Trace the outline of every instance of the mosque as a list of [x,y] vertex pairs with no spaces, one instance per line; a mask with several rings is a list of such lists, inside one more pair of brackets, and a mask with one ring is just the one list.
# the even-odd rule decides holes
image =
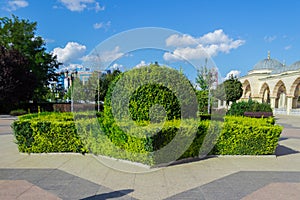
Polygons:
[[270,58],[270,52],[268,52],[268,57],[260,61],[244,76],[239,79],[243,86],[243,94],[241,100],[247,101],[250,98],[259,102],[269,103],[273,109],[274,114],[293,115],[300,115],[300,72],[300,61],[296,62],[289,66],[287,66],[274,59]]

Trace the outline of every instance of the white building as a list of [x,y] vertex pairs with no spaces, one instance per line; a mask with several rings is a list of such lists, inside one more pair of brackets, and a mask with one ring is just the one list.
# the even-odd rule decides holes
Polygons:
[[243,95],[241,100],[247,100],[250,98],[259,102],[263,102],[270,103],[274,111],[274,114],[296,115],[300,115],[300,103],[299,99],[300,81],[300,61],[296,62],[289,66],[287,66],[274,59],[270,59],[270,53],[268,53],[268,57],[265,59],[258,62],[253,68],[246,76],[239,78],[243,85]]

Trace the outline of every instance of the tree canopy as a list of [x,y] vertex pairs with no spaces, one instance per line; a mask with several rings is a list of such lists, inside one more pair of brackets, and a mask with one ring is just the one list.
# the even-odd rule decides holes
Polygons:
[[[6,88],[10,88],[10,92],[7,94],[2,86],[0,90],[0,96],[6,96],[6,99],[13,99],[18,102],[28,100],[40,100],[40,97],[43,96],[46,91],[48,91],[47,87],[50,81],[56,80],[56,75],[55,70],[59,67],[60,63],[57,61],[56,57],[51,54],[46,52],[45,43],[42,37],[36,35],[37,23],[28,20],[20,19],[13,15],[12,18],[4,17],[0,19],[0,45],[2,54],[0,58],[1,66],[1,71],[10,71],[10,73],[0,73],[0,79],[7,83]],[[16,69],[22,69],[22,73],[16,73]],[[10,94],[14,96],[14,97],[7,98]],[[22,90],[21,94],[15,94]],[[7,80],[14,79],[14,82]],[[21,84],[14,84],[23,82]],[[26,95],[22,96],[24,92]],[[10,101],[5,103],[11,103]]]
[[223,85],[224,84],[226,100],[226,104],[229,105],[229,102],[235,102],[239,99],[241,98],[243,91],[242,87],[242,83],[238,80],[238,78],[231,75],[230,78],[225,81],[224,81]]

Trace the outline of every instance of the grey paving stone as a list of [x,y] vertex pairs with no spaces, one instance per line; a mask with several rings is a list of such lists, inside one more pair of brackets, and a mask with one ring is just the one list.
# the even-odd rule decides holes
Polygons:
[[63,199],[71,199],[106,199],[110,198],[115,199],[121,199],[128,200],[133,198],[127,195],[134,190],[130,189],[118,191],[113,191],[113,190],[78,177],[57,169],[0,169],[0,180],[25,180]]
[[17,180],[17,178],[16,177],[21,174],[25,172],[27,170],[25,169],[15,169],[17,170],[11,169],[0,169],[0,180]]
[[83,179],[76,177],[76,178],[72,180],[70,184],[69,184],[65,187],[64,188],[59,195],[60,196],[61,196],[68,199],[80,199],[95,195],[99,189],[100,187],[99,185]]
[[33,184],[37,184],[39,182],[43,180],[47,177],[49,176],[49,174],[54,170],[48,169],[25,169],[27,170],[23,170],[21,173],[17,173],[14,177],[14,179],[21,180],[26,180],[31,183]]
[[169,200],[205,200],[205,197],[202,192],[200,187],[196,188],[195,188],[191,190],[189,190],[185,192],[180,193],[169,198],[166,199]]
[[285,172],[263,171],[241,171],[217,180],[212,182],[178,194],[166,199],[201,199],[210,200],[229,199],[231,200],[240,199],[265,186],[271,183],[278,182],[300,182],[300,172]]

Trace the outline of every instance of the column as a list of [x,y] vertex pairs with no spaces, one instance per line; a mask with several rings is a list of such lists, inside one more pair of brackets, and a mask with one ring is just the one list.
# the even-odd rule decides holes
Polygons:
[[274,111],[275,107],[276,97],[270,97],[270,101],[271,107]]
[[287,96],[286,108],[287,110],[287,115],[289,115],[291,110],[293,106],[293,102],[294,96]]
[[221,100],[218,99],[218,109],[222,108],[221,107]]

